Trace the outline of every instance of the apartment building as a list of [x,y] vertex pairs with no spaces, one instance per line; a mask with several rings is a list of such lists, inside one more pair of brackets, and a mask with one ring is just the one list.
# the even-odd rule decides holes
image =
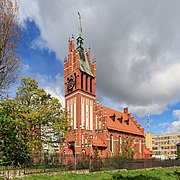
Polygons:
[[152,157],[156,158],[165,159],[175,159],[177,156],[177,148],[176,144],[179,143],[180,143],[180,133],[176,134],[168,134],[157,136],[153,135],[152,133],[148,133],[146,134],[145,135],[145,143],[148,148],[153,151],[153,153]]

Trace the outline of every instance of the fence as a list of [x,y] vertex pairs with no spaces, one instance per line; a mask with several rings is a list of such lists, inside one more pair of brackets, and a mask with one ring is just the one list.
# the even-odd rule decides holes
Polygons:
[[21,177],[25,175],[31,174],[57,172],[61,173],[71,171],[75,172],[78,171],[86,170],[86,172],[102,171],[106,170],[125,169],[129,170],[140,169],[148,168],[165,167],[171,167],[180,166],[180,159],[174,160],[167,160],[149,159],[129,160],[118,157],[109,157],[102,159],[98,157],[94,158],[87,156],[85,157],[76,155],[75,157],[66,155],[67,156],[55,158],[49,157],[39,164],[26,163],[26,164],[19,167],[16,167],[12,165],[10,166],[1,165],[0,168],[0,177],[4,177],[8,178],[13,177]]

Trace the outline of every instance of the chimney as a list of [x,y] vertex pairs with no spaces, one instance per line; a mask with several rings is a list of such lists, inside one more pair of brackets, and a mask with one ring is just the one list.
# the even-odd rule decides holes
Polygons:
[[128,116],[128,107],[124,108],[124,114],[127,114]]

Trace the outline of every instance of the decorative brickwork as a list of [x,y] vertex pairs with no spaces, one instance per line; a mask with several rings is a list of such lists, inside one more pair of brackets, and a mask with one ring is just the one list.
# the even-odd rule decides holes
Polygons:
[[96,62],[94,61],[92,62],[90,58],[90,49],[86,52],[83,47],[82,27],[80,21],[80,28],[81,32],[78,33],[80,37],[77,37],[77,48],[75,48],[74,41],[74,37],[69,39],[68,46],[69,51],[68,54],[68,58],[64,62],[64,75],[65,97],[65,106],[67,110],[72,121],[71,124],[71,130],[68,134],[64,143],[61,147],[61,154],[71,154],[75,159],[77,154],[82,154],[90,157],[94,155],[94,149],[97,148],[100,156],[101,157],[113,156],[121,153],[123,141],[124,142],[131,140],[133,145],[132,150],[134,153],[134,159],[147,158],[151,158],[152,152],[145,147],[144,140],[144,129],[140,127],[140,126],[134,118],[128,111],[128,107],[124,108],[124,112],[120,112],[101,105],[96,102]]

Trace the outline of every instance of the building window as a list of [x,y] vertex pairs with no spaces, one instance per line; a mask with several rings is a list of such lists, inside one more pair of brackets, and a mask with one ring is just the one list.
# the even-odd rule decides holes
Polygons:
[[90,78],[90,91],[92,94],[92,78]]
[[139,153],[141,153],[141,140],[139,140]]
[[110,138],[110,151],[113,152],[113,135],[111,133]]
[[81,73],[81,89],[83,89],[83,73]]
[[118,151],[121,151],[121,142],[122,144],[121,140],[121,136],[119,136],[118,139]]
[[75,82],[74,86],[75,84],[75,90],[76,88],[76,73],[74,73]]
[[86,91],[88,91],[88,76],[86,74]]
[[82,144],[84,144],[84,135],[82,133]]
[[83,148],[82,153],[83,158],[87,157],[86,156],[86,152]]

